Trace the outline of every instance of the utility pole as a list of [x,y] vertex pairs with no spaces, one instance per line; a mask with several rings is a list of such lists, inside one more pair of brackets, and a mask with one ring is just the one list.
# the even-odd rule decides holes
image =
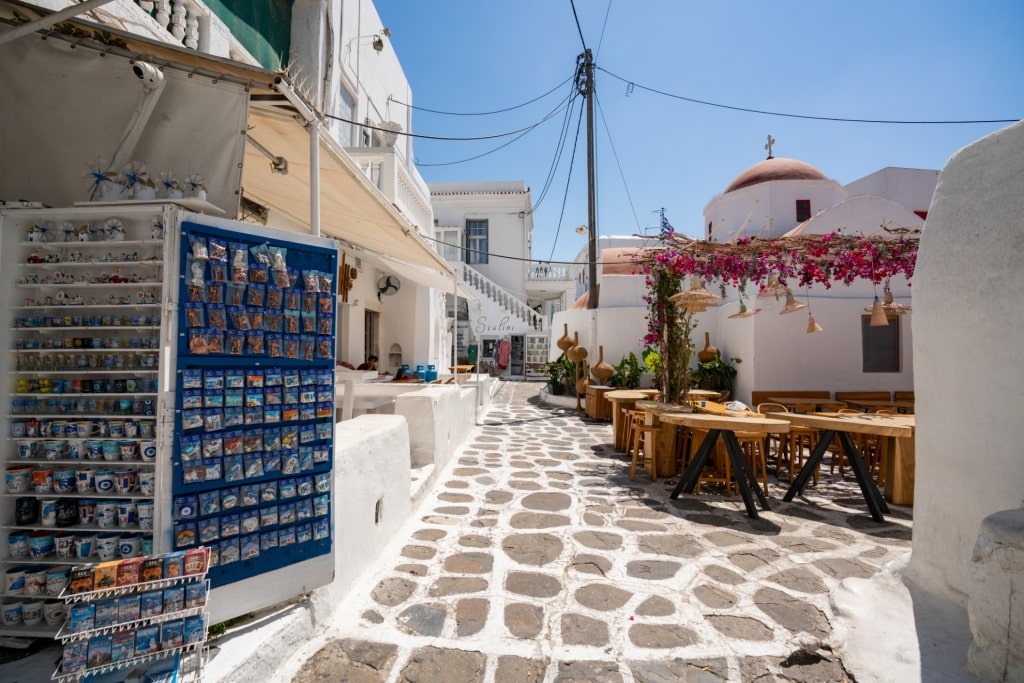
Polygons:
[[578,58],[576,81],[578,92],[585,97],[587,113],[587,172],[588,194],[588,273],[589,283],[587,309],[596,309],[598,305],[597,278],[596,193],[594,148],[594,64],[591,50],[587,48]]

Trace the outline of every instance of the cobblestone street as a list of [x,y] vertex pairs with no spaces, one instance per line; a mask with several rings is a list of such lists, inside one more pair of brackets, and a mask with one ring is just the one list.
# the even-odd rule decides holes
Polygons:
[[872,521],[854,480],[830,482],[826,464],[819,485],[791,503],[781,502],[788,482],[770,476],[772,509],[755,521],[747,517],[738,496],[690,495],[668,498],[676,479],[652,481],[640,471],[631,482],[624,454],[613,450],[611,426],[537,401],[541,384],[503,382],[478,427],[453,460],[389,556],[380,557],[379,569],[340,607],[333,624],[296,654],[275,680],[434,683],[505,682],[830,681],[853,680],[837,653],[842,643],[834,642],[828,593],[845,577],[869,577],[885,564],[910,552],[911,509],[893,506],[885,524]]

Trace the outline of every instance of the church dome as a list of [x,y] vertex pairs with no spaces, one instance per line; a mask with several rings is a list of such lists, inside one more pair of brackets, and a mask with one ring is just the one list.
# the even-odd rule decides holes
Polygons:
[[769,181],[790,180],[828,180],[823,173],[809,164],[795,159],[770,157],[751,166],[738,175],[726,188],[725,193]]

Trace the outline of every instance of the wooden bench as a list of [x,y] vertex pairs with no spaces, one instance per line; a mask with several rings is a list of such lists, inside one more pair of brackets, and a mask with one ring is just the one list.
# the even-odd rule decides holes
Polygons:
[[899,401],[905,400],[914,401],[915,399],[915,393],[912,389],[911,391],[894,391],[894,400]]
[[848,399],[859,400],[883,400],[887,401],[893,399],[889,391],[838,391],[834,393],[837,401],[844,401]]
[[759,404],[768,401],[769,397],[819,398],[820,399],[827,399],[831,398],[831,392],[827,390],[760,390],[751,392],[752,409],[756,411]]

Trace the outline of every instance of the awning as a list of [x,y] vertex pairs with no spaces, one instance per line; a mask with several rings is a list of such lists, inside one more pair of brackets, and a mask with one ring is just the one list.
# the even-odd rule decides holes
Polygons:
[[[389,203],[382,193],[359,171],[354,161],[331,140],[322,137],[320,141],[320,233],[431,270],[452,276],[451,268]],[[247,145],[241,184],[245,195],[287,217],[308,231],[310,222],[310,131],[302,122],[278,110],[261,109],[254,106],[250,110],[248,135],[276,156],[284,157],[288,164],[288,174],[274,172],[267,158],[252,145]]]
[[[368,264],[380,270],[392,273],[404,280],[408,280],[447,293],[451,293],[455,287],[453,276],[447,273],[442,273],[433,269],[426,269],[386,255],[370,250],[362,250],[355,253],[363,262],[364,266]],[[457,294],[462,297],[477,301],[481,299],[460,278],[457,282]]]

